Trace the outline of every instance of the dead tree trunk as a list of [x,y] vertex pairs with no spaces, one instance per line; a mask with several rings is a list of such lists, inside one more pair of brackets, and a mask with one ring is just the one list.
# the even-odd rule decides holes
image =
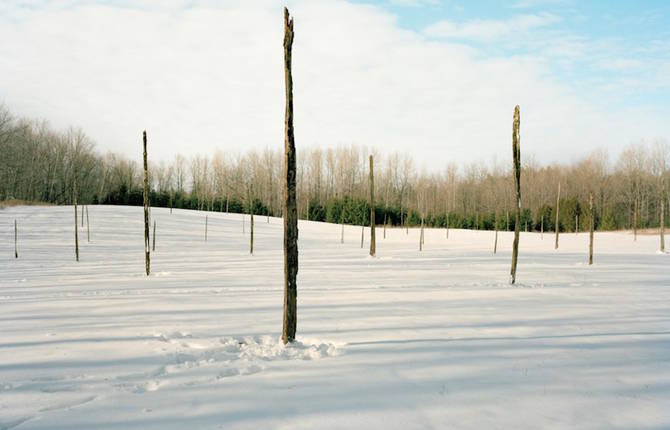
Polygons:
[[557,201],[556,205],[555,222],[555,249],[558,249],[559,245],[559,214],[560,192],[560,180],[558,184]]
[[284,343],[293,342],[295,338],[297,321],[297,288],[296,281],[298,270],[298,221],[296,199],[296,154],[294,138],[293,111],[293,87],[291,67],[292,61],[292,45],[294,37],[293,20],[290,16],[288,9],[284,7],[284,59],[286,100],[285,123],[285,166],[284,171],[285,175],[284,188],[284,265],[285,285],[282,339]]
[[374,188],[373,156],[371,154],[369,157],[369,176],[370,198],[370,224],[371,232],[370,249],[369,254],[374,257],[376,253],[375,221],[375,211]]
[[78,263],[79,259],[78,234],[78,230],[77,207],[77,181],[75,175],[73,186],[73,195],[74,215],[74,219],[75,241],[75,254],[76,260]]
[[150,259],[149,236],[149,197],[148,174],[147,147],[147,140],[146,131],[143,131],[143,185],[144,217],[144,231],[145,253],[145,265],[146,275],[150,276]]
[[590,217],[589,230],[590,228],[589,235],[589,265],[593,265],[593,253],[594,231],[594,216],[595,214],[593,204],[593,195],[594,194],[590,193],[589,202]]
[[86,205],[86,218],[87,236],[87,242],[91,243],[90,242],[90,227],[89,218],[88,205]]
[[14,227],[14,239],[15,245],[15,259],[19,258],[18,257],[18,246],[17,244],[18,236],[17,221],[15,218]]
[[152,244],[152,251],[155,251],[156,235],[156,222],[154,219],[153,226]]
[[661,200],[660,223],[660,251],[665,252],[664,229],[665,194],[665,182],[663,181],[661,185]]
[[513,126],[513,160],[516,195],[516,207],[515,228],[512,257],[512,263],[510,275],[510,284],[514,284],[516,279],[516,274],[518,254],[519,237],[521,210],[520,172],[521,171],[520,158],[520,109],[518,105],[514,109]]

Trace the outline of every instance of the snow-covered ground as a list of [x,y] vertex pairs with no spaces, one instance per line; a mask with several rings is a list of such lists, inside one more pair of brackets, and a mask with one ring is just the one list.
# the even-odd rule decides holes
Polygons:
[[[0,428],[35,429],[262,429],[601,428],[670,429],[670,256],[658,253],[658,236],[638,236],[637,243],[629,233],[596,233],[594,267],[587,266],[588,234],[561,234],[559,251],[554,250],[552,234],[521,233],[517,286],[508,286],[512,233],[500,233],[497,256],[493,254],[493,232],[453,230],[427,230],[424,251],[418,252],[419,230],[377,230],[377,258],[368,257],[369,229],[360,249],[361,227],[345,227],[345,243],[340,245],[340,226],[301,221],[297,343],[284,348],[280,342],[283,290],[282,219],[255,217],[255,255],[248,255],[249,217],[244,235],[241,215],[209,213],[208,242],[204,240],[205,212],[152,209],[157,224],[156,251],[151,254],[152,276],[144,276],[142,208],[90,206],[91,242],[86,242],[86,229],[79,227],[80,263],[74,261],[72,207],[12,207],[0,211]],[[13,259],[13,219],[19,222],[19,259]]]

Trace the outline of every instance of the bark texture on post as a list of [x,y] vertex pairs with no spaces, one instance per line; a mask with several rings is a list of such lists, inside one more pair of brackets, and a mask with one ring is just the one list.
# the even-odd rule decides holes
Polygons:
[[374,257],[376,254],[376,248],[375,225],[375,211],[374,188],[373,156],[371,154],[369,157],[369,175],[370,197],[370,224],[371,232],[370,249],[369,254]]
[[513,156],[514,174],[516,194],[516,206],[515,229],[512,254],[512,263],[510,275],[510,284],[514,284],[516,279],[516,274],[518,254],[519,236],[520,231],[521,205],[520,176],[521,167],[520,162],[520,109],[518,105],[514,109],[513,124]]
[[156,222],[154,219],[153,223],[153,227],[152,244],[152,251],[155,251],[156,235]]
[[294,23],[287,8],[284,8],[284,59],[286,106],[285,115],[285,125],[284,208],[284,278],[285,283],[282,340],[284,344],[294,341],[296,332],[297,318],[297,286],[296,281],[298,270],[298,220],[296,198],[296,154],[294,138],[293,111],[293,87],[291,67],[292,61],[292,46],[294,38]]
[[91,243],[90,242],[90,229],[89,218],[88,205],[86,205],[86,218],[87,236],[87,242]]
[[593,253],[594,231],[594,216],[595,214],[593,204],[593,194],[590,192],[589,201],[590,218],[590,222],[589,229],[590,227],[589,236],[589,265],[593,265]]
[[660,251],[665,253],[664,226],[664,222],[665,202],[665,183],[663,180],[661,187],[661,200],[660,223]]
[[17,240],[18,234],[17,225],[17,221],[15,218],[14,227],[14,231],[15,253],[15,258],[18,258],[18,251]]
[[556,205],[555,222],[555,249],[558,249],[559,245],[559,214],[560,192],[560,180],[558,184],[557,201]]
[[77,207],[77,181],[75,176],[73,184],[73,195],[74,215],[74,219],[75,241],[75,254],[76,260],[78,263],[79,259],[78,236],[78,230]]
[[149,201],[148,172],[147,149],[147,140],[146,131],[143,131],[143,190],[144,212],[144,232],[145,254],[145,267],[146,275],[149,276],[150,270],[149,225]]

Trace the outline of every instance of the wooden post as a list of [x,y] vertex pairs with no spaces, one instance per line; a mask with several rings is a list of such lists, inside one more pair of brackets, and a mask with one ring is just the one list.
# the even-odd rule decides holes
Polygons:
[[87,242],[91,243],[90,242],[90,229],[89,218],[88,205],[86,205],[86,218],[87,236]]
[[633,221],[634,241],[638,240],[637,239],[637,227],[638,221],[637,223],[638,213],[638,201],[637,197],[635,198],[634,207]]
[[514,174],[516,194],[516,217],[512,256],[512,263],[510,275],[510,284],[514,284],[516,279],[516,274],[518,255],[519,237],[521,210],[520,172],[521,171],[520,154],[520,109],[518,105],[514,109],[513,124],[513,156]]
[[370,198],[370,224],[371,232],[370,247],[369,254],[374,257],[376,253],[375,221],[375,211],[374,188],[373,156],[371,154],[369,157],[369,176]]
[[361,242],[360,246],[362,250],[363,249],[364,243],[364,226],[362,226],[361,235]]
[[15,259],[19,258],[18,257],[18,249],[17,242],[18,234],[17,225],[17,221],[15,218],[14,227],[14,239],[15,245]]
[[248,199],[249,203],[250,221],[250,255],[253,255],[254,241],[254,215],[253,192],[253,186],[250,186]]
[[293,111],[293,87],[291,67],[292,61],[292,47],[294,36],[294,23],[287,8],[284,8],[284,60],[286,101],[285,120],[285,165],[284,172],[285,176],[284,185],[284,271],[285,279],[282,340],[284,344],[294,341],[296,332],[297,318],[297,286],[296,281],[298,270],[298,220],[296,200],[296,154],[294,138]]
[[594,231],[594,213],[595,215],[593,204],[593,195],[594,194],[590,193],[589,201],[590,217],[590,221],[589,226],[590,230],[589,235],[589,265],[593,265],[593,253]]
[[558,249],[559,245],[559,214],[560,192],[560,181],[559,179],[558,187],[555,218],[555,249]]
[[661,189],[661,200],[660,223],[660,250],[663,254],[665,252],[664,229],[664,225],[665,199],[665,182],[666,181],[662,180]]
[[449,212],[447,212],[446,227],[446,237],[448,240],[449,236]]
[[494,247],[494,254],[498,253],[497,252],[498,233],[498,226],[497,219],[498,221],[497,212],[496,213],[494,222],[495,224],[495,228]]
[[424,239],[424,218],[422,214],[421,220],[420,237],[419,251],[422,251],[423,247]]
[[78,235],[78,230],[77,207],[77,180],[75,175],[73,186],[73,195],[74,215],[74,219],[75,241],[75,253],[76,261],[79,262]]
[[146,129],[143,133],[143,189],[144,211],[144,232],[145,254],[145,267],[146,275],[150,276],[150,259],[149,236],[149,197],[148,174],[147,147],[147,142]]

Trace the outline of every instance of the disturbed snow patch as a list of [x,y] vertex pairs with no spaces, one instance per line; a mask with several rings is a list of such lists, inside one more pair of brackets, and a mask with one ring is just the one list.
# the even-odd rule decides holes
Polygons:
[[277,360],[288,360],[292,359],[305,360],[316,360],[325,357],[339,355],[340,351],[333,343],[326,343],[310,344],[297,341],[284,345],[281,339],[273,336],[257,336],[255,337],[233,338],[221,339],[221,342],[227,350],[231,349],[239,351],[238,357],[241,359],[270,361]]

